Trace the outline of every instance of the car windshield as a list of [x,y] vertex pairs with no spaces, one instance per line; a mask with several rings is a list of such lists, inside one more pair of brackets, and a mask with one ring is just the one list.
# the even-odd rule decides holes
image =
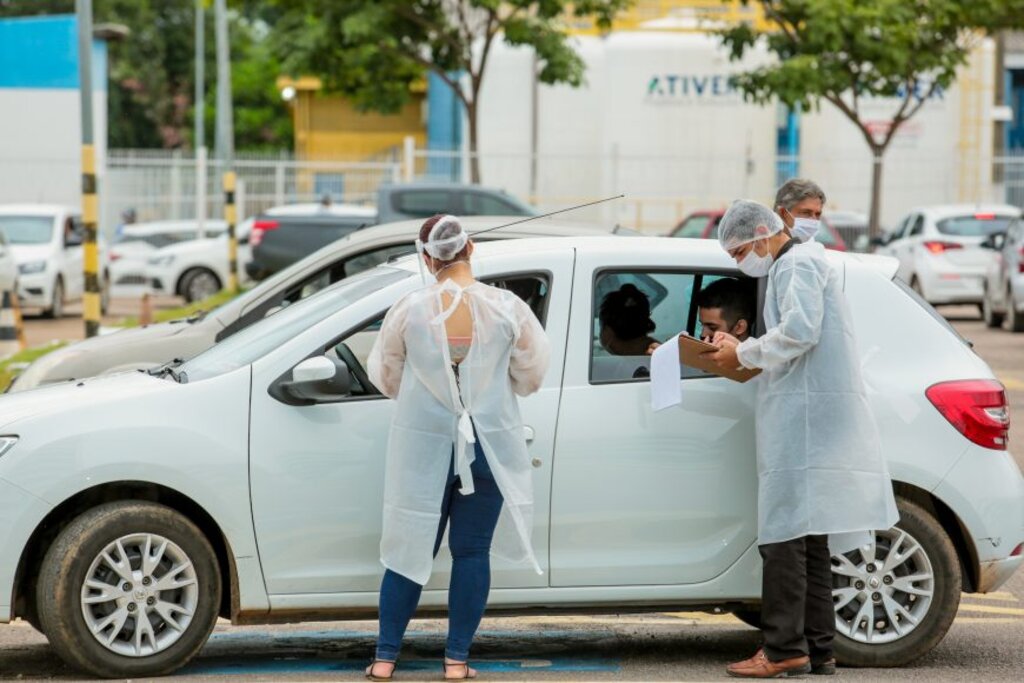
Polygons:
[[49,216],[8,216],[0,216],[0,228],[6,236],[9,244],[44,244],[50,241],[53,229],[54,219]]
[[210,378],[249,365],[305,330],[317,324],[339,310],[391,284],[412,276],[411,271],[382,266],[346,279],[318,293],[289,306],[277,313],[264,319],[229,337],[182,365],[180,370],[189,382]]
[[937,222],[937,227],[940,233],[953,236],[974,237],[985,237],[997,233],[1006,231],[1009,225],[1017,217],[1011,216],[999,216],[988,213],[978,213],[974,214],[947,218]]

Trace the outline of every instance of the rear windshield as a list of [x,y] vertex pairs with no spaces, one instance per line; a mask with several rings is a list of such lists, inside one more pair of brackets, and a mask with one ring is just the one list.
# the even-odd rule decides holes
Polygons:
[[937,226],[940,233],[953,236],[976,237],[985,237],[997,233],[1006,231],[1008,226],[1017,217],[1013,216],[999,216],[992,214],[974,214],[948,218],[938,221]]
[[951,325],[947,319],[937,312],[935,308],[924,299],[900,278],[896,277],[892,279],[896,286],[919,305],[934,319],[942,326],[968,346],[973,348],[973,344],[965,338]]

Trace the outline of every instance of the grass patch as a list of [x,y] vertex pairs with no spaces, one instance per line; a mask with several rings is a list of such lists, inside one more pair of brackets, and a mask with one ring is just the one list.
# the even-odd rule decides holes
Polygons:
[[[227,290],[222,291],[203,300],[185,306],[155,311],[153,317],[153,323],[159,323],[188,318],[202,312],[207,312],[239,296],[244,290],[234,293]],[[133,316],[121,319],[119,326],[128,327],[138,327],[139,321],[137,317]]]
[[65,346],[67,342],[60,341],[21,351],[0,362],[0,392],[5,391],[16,376],[20,373],[24,366],[53,351]]

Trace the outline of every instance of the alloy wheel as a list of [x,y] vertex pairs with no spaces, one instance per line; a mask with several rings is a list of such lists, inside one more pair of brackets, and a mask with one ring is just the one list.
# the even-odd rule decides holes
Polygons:
[[201,271],[192,276],[187,285],[189,302],[198,302],[217,294],[220,289],[220,284],[216,276],[207,271]]
[[837,631],[852,640],[872,645],[892,642],[905,637],[917,628],[930,608],[935,589],[935,574],[931,561],[919,542],[909,534],[897,527],[883,532],[876,532],[875,543],[832,558],[833,594]]
[[81,590],[81,608],[87,627],[95,639],[105,648],[117,654],[130,657],[148,657],[165,650],[175,643],[187,629],[197,611],[199,590],[196,571],[190,558],[178,545],[159,535],[142,533],[124,536],[107,545],[92,562]]

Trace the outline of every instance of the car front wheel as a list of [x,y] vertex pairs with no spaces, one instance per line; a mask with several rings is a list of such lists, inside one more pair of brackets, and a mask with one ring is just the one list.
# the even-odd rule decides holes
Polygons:
[[961,590],[960,564],[955,550],[946,532],[934,517],[914,503],[899,498],[900,520],[896,527],[876,534],[874,544],[833,558],[833,597],[837,623],[835,646],[837,659],[845,665],[863,667],[894,667],[904,665],[926,654],[940,642],[950,627],[958,609]]
[[40,571],[37,607],[41,627],[57,654],[71,666],[101,677],[131,678],[165,675],[181,667],[199,652],[216,623],[221,600],[221,577],[215,554],[204,534],[188,519],[166,506],[140,501],[127,501],[104,504],[82,514],[64,529],[47,552]]
[[982,316],[987,327],[994,329],[1001,327],[1003,323],[1004,315],[995,311],[992,305],[990,292],[986,291],[982,305]]
[[1012,291],[1007,291],[1007,306],[1006,323],[1010,332],[1019,333],[1024,331],[1024,314],[1018,313]]

